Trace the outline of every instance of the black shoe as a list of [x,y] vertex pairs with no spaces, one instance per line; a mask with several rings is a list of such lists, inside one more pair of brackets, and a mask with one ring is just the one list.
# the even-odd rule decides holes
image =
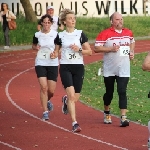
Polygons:
[[128,117],[124,116],[121,116],[120,125],[120,127],[124,127],[129,126],[129,120],[125,119]]
[[79,125],[80,124],[75,124],[72,128],[72,132],[80,132],[81,130],[81,129]]
[[66,103],[67,99],[67,95],[66,95],[62,97],[62,103],[63,103],[62,107],[62,111],[66,116],[68,113],[67,104]]

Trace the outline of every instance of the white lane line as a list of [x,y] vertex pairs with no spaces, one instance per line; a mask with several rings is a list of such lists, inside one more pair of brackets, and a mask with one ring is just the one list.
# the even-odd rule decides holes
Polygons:
[[7,143],[0,141],[0,144],[2,144],[9,147],[17,150],[21,150],[21,149],[13,146]]
[[6,63],[0,64],[0,66],[9,65],[7,64],[17,63],[23,61],[31,60],[35,58],[29,58],[27,59],[23,59],[15,61],[13,61]]
[[[67,129],[57,125],[53,123],[47,121],[43,121],[42,119],[38,117],[33,114],[32,114],[29,112],[25,110],[16,104],[12,99],[9,94],[9,86],[13,80],[22,74],[34,68],[33,66],[32,68],[30,68],[19,73],[15,76],[10,79],[6,85],[5,90],[5,92],[7,96],[9,101],[17,108],[30,116],[43,122],[53,126],[60,129],[65,131],[68,132],[72,133],[71,131]],[[88,138],[87,139],[95,141],[99,143],[105,144],[109,146],[123,150],[129,150],[126,148],[124,148],[110,143],[97,139],[81,134],[77,133],[73,133],[84,138]]]
[[[0,55],[0,59],[3,58],[14,57],[12,58],[16,57],[16,56],[15,54],[14,54],[10,52],[11,53],[7,53],[10,55]],[[33,52],[29,53],[22,53],[18,55],[17,56],[26,56],[27,55],[36,54],[36,52]],[[1,53],[0,52],[0,54],[1,54]]]

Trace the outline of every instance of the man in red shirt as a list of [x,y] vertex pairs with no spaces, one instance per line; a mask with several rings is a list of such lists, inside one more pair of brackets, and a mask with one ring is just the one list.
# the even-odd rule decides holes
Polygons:
[[93,50],[97,53],[102,52],[104,53],[103,64],[103,72],[104,80],[106,91],[103,97],[104,103],[104,123],[107,124],[111,124],[112,122],[110,112],[110,105],[113,98],[115,80],[117,83],[117,90],[119,98],[119,105],[121,118],[120,119],[120,126],[123,127],[129,126],[129,120],[128,120],[126,115],[127,107],[127,98],[126,94],[127,86],[129,80],[130,74],[130,60],[134,58],[134,52],[135,42],[133,36],[132,31],[128,29],[123,27],[123,20],[122,15],[117,12],[114,12],[110,18],[111,26],[110,28],[106,29],[99,33],[96,39],[95,46],[95,50]]

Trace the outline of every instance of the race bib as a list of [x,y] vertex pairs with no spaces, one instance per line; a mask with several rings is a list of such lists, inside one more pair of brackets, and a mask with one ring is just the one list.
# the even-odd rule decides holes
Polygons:
[[37,56],[37,58],[42,59],[44,59],[49,60],[50,58],[50,56],[51,50],[47,48],[42,48],[38,51]]
[[128,46],[120,46],[120,56],[129,56],[130,51],[130,47]]
[[66,52],[65,54],[68,60],[74,60],[82,58],[81,57],[79,53],[77,52]]

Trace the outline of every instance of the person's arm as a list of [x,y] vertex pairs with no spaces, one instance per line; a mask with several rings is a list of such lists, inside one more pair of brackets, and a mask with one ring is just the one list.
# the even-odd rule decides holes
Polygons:
[[33,37],[32,48],[33,50],[37,50],[38,51],[40,49],[40,45],[38,45],[38,39],[39,38],[35,37],[35,34]]
[[61,45],[55,45],[55,47],[54,51],[50,54],[50,58],[53,59],[57,58],[59,54],[60,46]]
[[[82,48],[81,53],[84,55],[92,55],[92,51],[90,46],[88,42],[86,42],[82,44]],[[80,53],[80,50],[79,51]]]
[[7,19],[16,19],[16,17],[12,11],[8,11],[8,15]]
[[60,30],[64,30],[64,25],[60,24],[59,27]]
[[94,49],[95,54],[96,53],[105,52],[105,53],[112,52],[117,52],[119,50],[120,46],[118,45],[109,47],[103,46],[99,45],[101,46],[96,46],[95,44]]
[[37,30],[40,31],[42,26],[41,21],[41,19],[38,21]]
[[60,40],[58,33],[56,37],[54,40],[55,47],[54,51],[50,54],[50,58],[53,59],[57,58],[59,54],[59,51],[61,47],[61,38]]
[[92,51],[90,46],[88,42],[88,39],[84,33],[83,32],[81,33],[80,42],[82,46],[82,48],[80,48],[76,45],[74,44],[70,45],[70,48],[76,52],[82,53],[82,55],[92,55]]
[[41,29],[41,25],[38,24],[37,26],[37,30],[40,31]]
[[106,53],[111,52],[115,52],[119,50],[120,46],[118,45],[114,46],[110,46],[110,47],[104,45],[108,38],[107,35],[108,34],[105,30],[101,32],[101,34],[100,32],[96,38],[95,44],[94,47],[94,52],[97,53],[101,53],[102,52]]
[[134,42],[130,44],[130,56],[129,54],[130,59],[134,59],[134,52],[135,46],[135,42]]
[[143,71],[147,71],[150,72],[150,51],[147,56],[146,56],[142,65],[142,69]]

